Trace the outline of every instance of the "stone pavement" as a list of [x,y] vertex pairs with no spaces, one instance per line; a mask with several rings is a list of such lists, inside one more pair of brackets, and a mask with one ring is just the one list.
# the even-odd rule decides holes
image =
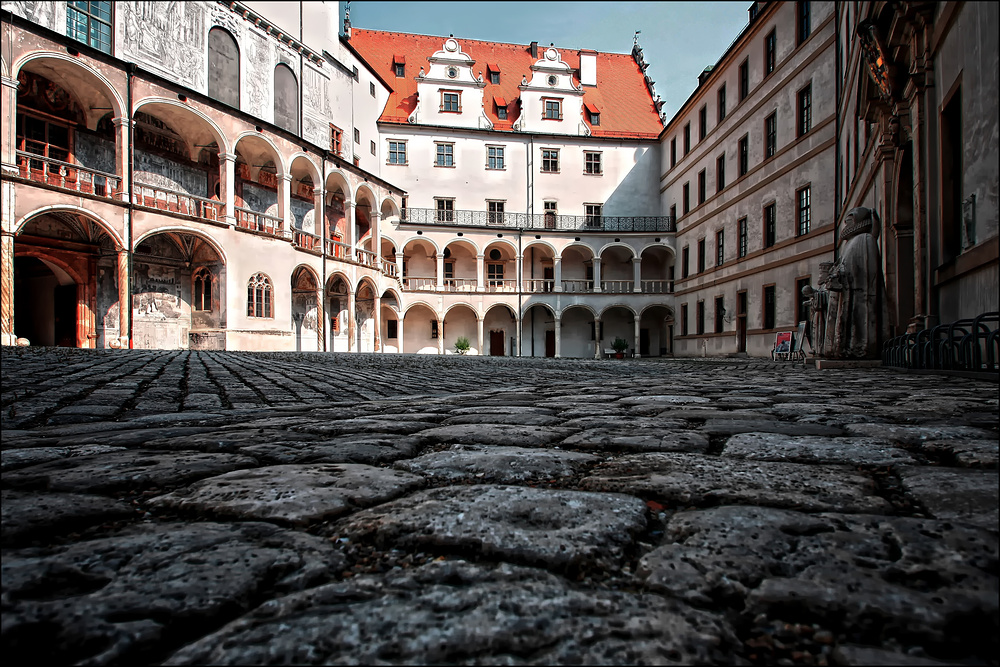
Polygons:
[[367,355],[4,348],[2,354],[2,656],[15,664],[381,663],[536,664],[734,663],[739,664],[998,664],[998,400],[996,383],[876,369],[823,371],[760,360],[573,360]]

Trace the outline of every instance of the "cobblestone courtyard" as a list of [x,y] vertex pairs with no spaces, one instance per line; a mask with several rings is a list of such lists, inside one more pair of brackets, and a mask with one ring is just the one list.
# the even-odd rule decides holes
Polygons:
[[757,360],[573,360],[416,356],[3,348],[2,353],[2,649],[12,664],[464,663],[998,664],[998,400],[996,383],[877,369],[824,371]]

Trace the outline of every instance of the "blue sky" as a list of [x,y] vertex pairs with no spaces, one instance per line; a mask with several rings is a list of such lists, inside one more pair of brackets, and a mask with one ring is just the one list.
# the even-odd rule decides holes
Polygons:
[[748,22],[749,0],[738,2],[383,2],[372,0],[351,1],[351,20],[354,27],[466,38],[528,44],[533,41],[570,49],[589,48],[604,52],[631,53],[635,30],[641,30],[639,41],[657,92],[665,102],[664,109],[670,118],[696,88],[698,75],[709,65],[714,65]]

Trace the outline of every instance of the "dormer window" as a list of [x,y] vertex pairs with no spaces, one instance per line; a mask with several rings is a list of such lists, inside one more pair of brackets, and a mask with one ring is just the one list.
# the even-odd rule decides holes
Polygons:
[[600,121],[600,113],[591,113],[590,119],[591,125],[596,126],[600,126],[601,122]]
[[439,109],[443,112],[460,113],[460,92],[456,91],[442,91],[441,108]]
[[585,102],[584,105],[588,113],[589,117],[590,124],[593,126],[600,126],[600,109],[593,104],[589,102]]
[[508,120],[507,106],[497,106],[497,114],[498,120]]
[[399,55],[393,55],[393,66],[394,72],[396,77],[401,77],[405,76],[405,56]]
[[500,69],[498,64],[494,63],[488,63],[487,66],[488,77],[491,84],[500,84]]
[[557,99],[544,99],[544,119],[562,120],[561,105],[561,100]]

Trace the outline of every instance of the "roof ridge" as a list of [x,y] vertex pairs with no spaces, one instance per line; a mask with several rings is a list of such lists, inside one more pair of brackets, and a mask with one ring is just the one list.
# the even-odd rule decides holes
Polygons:
[[[465,41],[476,42],[486,44],[493,44],[509,46],[517,46],[527,48],[531,45],[517,42],[510,42],[461,37],[437,35],[399,31],[374,29],[354,27],[353,30],[362,30],[367,32],[376,33],[391,34],[444,39],[453,38],[460,41]],[[612,55],[632,58],[631,52],[625,53],[598,50],[587,47],[565,47],[556,45],[551,47],[561,50],[576,51],[584,50],[587,51],[594,51],[599,55]],[[543,44],[539,44],[540,49]],[[543,48],[549,48],[548,45]]]

